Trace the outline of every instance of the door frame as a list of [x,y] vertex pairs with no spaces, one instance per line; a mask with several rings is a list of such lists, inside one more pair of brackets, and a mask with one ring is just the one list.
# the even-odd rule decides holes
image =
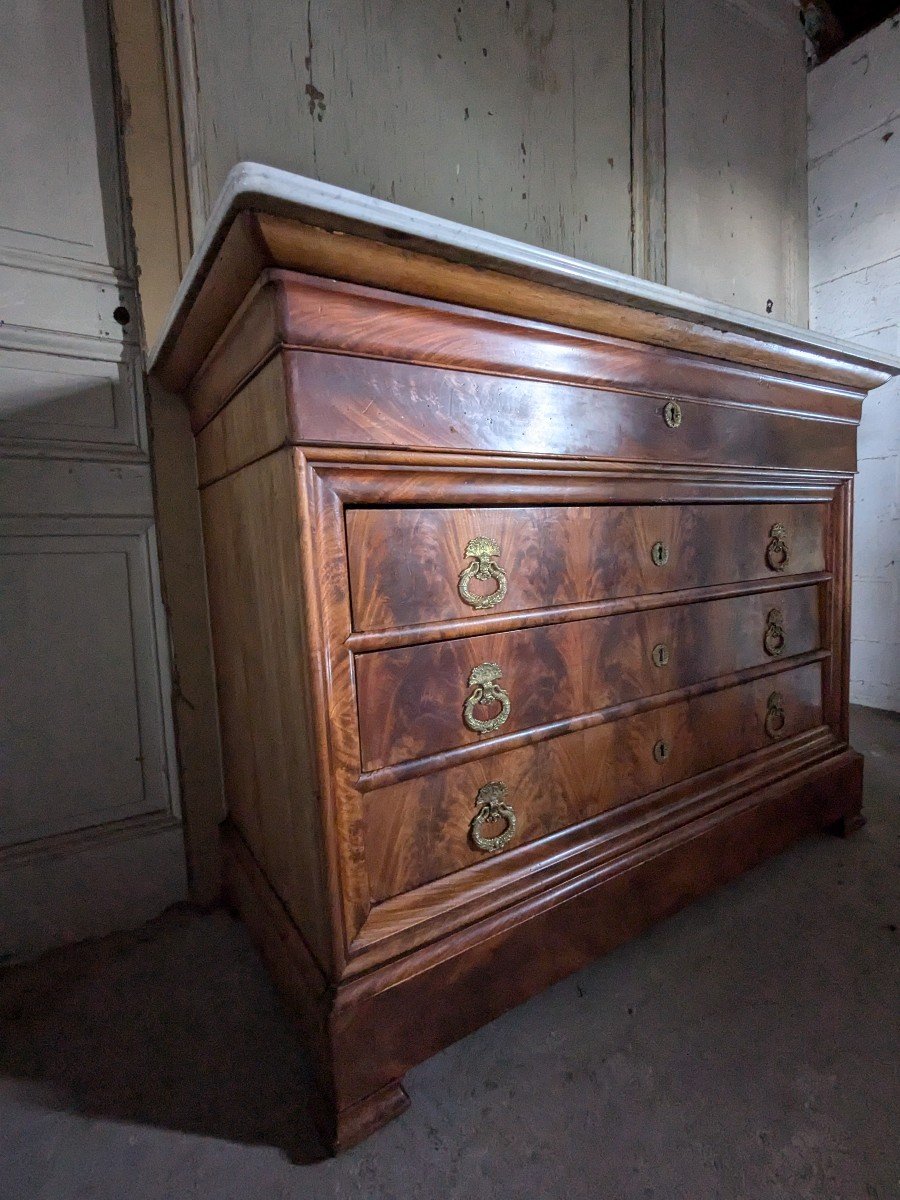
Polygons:
[[[217,706],[194,445],[185,403],[145,377],[162,589],[172,661],[173,709],[190,896],[203,906],[216,902],[220,893],[219,825],[225,813]],[[185,143],[174,10],[168,0],[107,0],[117,84],[118,125],[138,273],[144,359],[164,319],[192,253],[194,241],[205,220],[205,209],[198,212],[195,180],[192,188]]]

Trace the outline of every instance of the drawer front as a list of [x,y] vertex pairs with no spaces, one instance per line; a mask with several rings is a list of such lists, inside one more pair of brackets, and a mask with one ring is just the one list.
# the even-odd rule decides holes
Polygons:
[[[821,724],[821,668],[812,665],[545,741],[372,792],[366,796],[365,825],[366,858],[373,901],[382,900],[577,823],[815,727]],[[508,804],[515,818],[514,834],[506,844],[492,850],[489,838],[501,838],[510,826],[499,805]],[[486,803],[498,817],[472,823]],[[488,847],[475,844],[476,834]]]
[[363,632],[496,613],[504,613],[824,570],[827,504],[783,503],[452,509],[371,508],[346,511],[350,587],[354,628]]
[[[856,470],[854,419],[818,419],[819,413],[800,416],[763,405],[720,403],[678,398],[679,415],[673,414],[665,397],[571,385],[550,381],[439,368],[303,349],[285,351],[291,441],[298,443],[380,446],[393,449],[438,449],[654,463],[844,471]],[[779,402],[761,379],[753,391],[765,401]],[[631,347],[636,359],[642,357],[642,347]],[[553,346],[546,362],[558,355],[558,347]],[[716,394],[716,382],[708,379],[707,387]]]
[[356,661],[362,764],[365,771],[478,742],[483,738],[525,730],[679,688],[819,648],[821,641],[820,586],[807,585],[788,589],[418,645],[360,655]]

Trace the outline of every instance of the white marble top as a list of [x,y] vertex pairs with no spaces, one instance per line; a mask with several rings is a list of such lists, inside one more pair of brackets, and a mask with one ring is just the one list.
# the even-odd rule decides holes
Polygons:
[[331,231],[337,230],[478,266],[663,315],[673,316],[725,331],[761,338],[772,344],[831,354],[853,363],[900,375],[900,359],[818,333],[759,316],[554,252],[254,162],[240,162],[229,173],[149,361],[152,370],[182,312],[189,305],[233,219],[240,210],[253,209],[290,217]]

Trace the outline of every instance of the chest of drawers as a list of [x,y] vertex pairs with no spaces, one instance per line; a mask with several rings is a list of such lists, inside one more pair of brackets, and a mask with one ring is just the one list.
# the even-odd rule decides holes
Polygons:
[[804,834],[859,822],[862,761],[847,744],[850,521],[856,431],[863,395],[898,366],[888,360],[723,309],[713,314],[673,293],[285,175],[247,168],[233,176],[154,360],[158,377],[188,398],[196,437],[228,805],[223,835],[226,886],[305,1031],[317,1065],[324,1135],[335,1149],[352,1144],[404,1109],[407,1068]]

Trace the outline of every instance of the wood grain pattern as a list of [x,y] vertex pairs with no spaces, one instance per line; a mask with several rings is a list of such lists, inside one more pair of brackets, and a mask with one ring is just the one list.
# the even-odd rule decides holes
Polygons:
[[[474,616],[473,609],[459,596],[458,579],[468,562],[464,550],[472,537],[487,536],[499,546],[497,561],[507,574],[508,594],[490,615],[608,599],[824,570],[827,506],[816,504],[706,505],[701,506],[462,508],[359,508],[346,511],[347,540],[354,629],[370,631]],[[790,558],[783,572],[774,572],[765,560],[771,527],[781,521],[788,531]],[[651,560],[651,547],[661,540],[669,550],[668,562],[660,568]],[[487,595],[496,585],[475,583],[470,589]]]
[[270,280],[267,272],[263,272],[223,331],[191,383],[186,395],[194,433],[200,432],[235,396],[281,345],[281,290]]
[[860,419],[861,399],[858,390],[732,364],[673,349],[562,328],[550,316],[550,323],[503,316],[475,308],[431,302],[381,288],[362,287],[294,272],[270,270],[261,275],[260,290],[278,289],[278,341],[291,349],[328,350],[344,354],[525,379],[544,379],[590,387],[670,397],[706,399],[853,421]]
[[618,459],[626,461],[817,469],[850,472],[855,470],[855,423],[832,419],[813,419],[699,400],[682,400],[683,422],[679,429],[668,429],[663,416],[664,401],[657,397],[598,390],[540,380],[522,380],[321,352],[285,350],[292,439],[296,444],[376,445],[394,448],[423,448]]
[[285,271],[265,270],[223,333],[187,391],[195,429],[201,428],[234,391],[276,347],[328,351],[528,379],[546,379],[596,388],[745,403],[752,406],[858,421],[861,403],[857,390],[715,361],[696,355],[499,315],[456,305],[437,304],[383,289],[365,288]]
[[801,345],[779,345],[763,337],[722,330],[662,313],[653,313],[489,270],[456,263],[342,233],[334,233],[260,212],[256,218],[256,235],[266,248],[267,264],[440,301],[553,324],[709,356],[716,359],[866,390],[884,383],[884,373]]
[[308,656],[303,624],[296,617],[302,609],[301,567],[294,476],[288,453],[264,459],[202,492],[202,511],[228,809],[325,972],[331,968],[332,938],[325,889],[321,822],[317,802],[317,771],[311,744]]
[[282,361],[277,357],[270,360],[240,391],[218,416],[198,433],[195,440],[199,483],[202,487],[274,451],[288,441],[288,426]]
[[[362,769],[368,771],[459,747],[491,741],[500,731],[507,736],[522,730],[536,729],[652,695],[677,691],[693,684],[772,662],[764,646],[768,614],[774,607],[784,615],[785,655],[805,654],[820,647],[820,592],[815,586],[754,595],[434,643],[361,655],[356,658]],[[479,663],[495,663],[503,670],[499,682],[509,696],[510,714],[500,730],[481,734],[464,724],[463,706],[472,689],[469,675]],[[499,703],[474,706],[474,715],[486,722],[499,712]],[[664,666],[656,666],[650,656],[657,645],[665,645],[670,659]]]
[[576,886],[584,872],[596,872],[616,861],[626,859],[683,826],[705,821],[711,813],[793,774],[842,753],[844,748],[825,726],[820,726],[659,790],[625,802],[573,826],[566,826],[533,842],[512,843],[500,854],[487,854],[465,868],[384,900],[372,908],[355,939],[347,977],[355,977],[448,937],[461,938],[469,928],[503,911],[526,905],[534,912],[557,890]]
[[269,269],[263,272],[216,342],[187,392],[194,430],[199,432],[276,349],[324,351],[529,380],[539,380],[656,396],[662,403],[671,397],[733,403],[759,409],[853,422],[860,418],[861,400],[858,390],[723,363],[692,354],[562,328],[545,322],[519,320],[456,305],[441,305],[382,289],[358,287],[312,276]]
[[[539,991],[808,834],[835,825],[859,801],[862,761],[859,755],[849,752],[803,768],[733,801],[698,821],[676,828],[655,844],[652,856],[640,848],[582,876],[579,887],[568,885],[510,913],[508,909],[472,926],[454,939],[451,954],[444,942],[434,942],[343,985],[327,1002],[326,1041],[316,1059],[325,1064],[323,1132],[334,1150],[341,1148],[342,1115],[359,1104],[368,1115],[367,1132],[391,1117],[402,1104],[385,1105],[385,1096],[396,1096],[400,1079],[412,1066]],[[233,836],[225,842],[226,875],[250,932],[292,1009],[309,1029],[311,997],[308,959],[294,927],[254,859]]]
[[[517,819],[514,846],[536,840],[612,808],[773,744],[764,727],[767,699],[774,691],[783,695],[786,723],[778,738],[788,738],[821,723],[821,667],[810,666],[550,740],[370,793],[366,799],[366,852],[373,901],[379,901],[483,860],[486,854],[472,843],[469,831],[479,788],[495,780],[505,783]],[[662,764],[653,758],[653,747],[662,740],[670,747],[669,757]]]

